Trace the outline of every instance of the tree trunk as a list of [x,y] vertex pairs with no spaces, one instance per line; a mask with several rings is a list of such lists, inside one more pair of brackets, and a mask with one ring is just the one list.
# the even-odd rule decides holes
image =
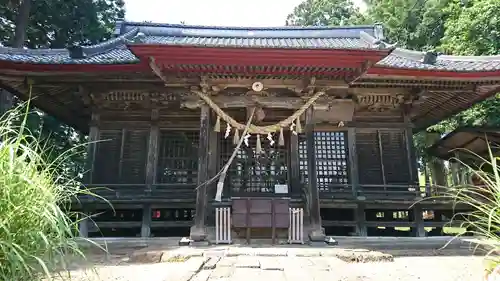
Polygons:
[[[26,35],[26,31],[29,21],[29,17],[31,6],[31,0],[22,0],[19,6],[18,13],[16,17],[15,28],[15,32],[14,37],[12,43],[12,47],[17,48],[21,48],[24,46]],[[4,114],[13,107],[13,95],[7,91],[0,89],[0,115]]]
[[[429,166],[431,173],[431,177],[433,181],[433,185],[442,186],[447,186],[446,169],[444,163],[444,161],[440,159],[435,158],[430,161]],[[440,137],[439,133],[432,133],[426,132],[425,134],[426,144],[429,145],[434,144],[438,139],[439,141]]]
[[31,1],[33,0],[22,0],[20,4],[15,24],[16,25],[15,30],[14,39],[13,37],[12,47],[17,48],[22,48],[24,44],[26,35],[26,30],[28,25],[31,6]]

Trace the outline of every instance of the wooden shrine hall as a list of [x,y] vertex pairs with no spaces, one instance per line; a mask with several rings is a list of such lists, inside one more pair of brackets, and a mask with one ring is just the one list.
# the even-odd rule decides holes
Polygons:
[[491,165],[491,157],[498,157],[500,154],[500,128],[492,126],[472,126],[468,127],[460,127],[449,133],[444,136],[427,149],[429,154],[446,161],[449,161],[450,166],[451,180],[451,185],[458,185],[473,184],[476,186],[480,185],[478,178],[474,172],[470,169],[486,171],[489,173],[493,173],[493,168]]
[[123,22],[117,22],[114,39],[92,46],[71,46],[66,49],[16,49],[0,47],[0,87],[24,99],[32,98],[38,108],[89,135],[88,164],[83,186],[100,188],[96,192],[113,204],[114,210],[105,202],[94,197],[83,197],[73,205],[75,209],[94,216],[81,224],[80,233],[84,236],[190,236],[195,241],[215,240],[222,243],[238,238],[267,237],[288,238],[289,242],[322,241],[326,235],[360,235],[426,236],[426,227],[442,228],[448,219],[435,216],[432,221],[423,219],[422,211],[441,209],[443,214],[451,212],[451,203],[431,200],[411,205],[427,195],[419,186],[416,156],[412,140],[413,134],[495,94],[500,89],[500,57],[461,57],[399,49],[385,41],[382,26],[245,28]]

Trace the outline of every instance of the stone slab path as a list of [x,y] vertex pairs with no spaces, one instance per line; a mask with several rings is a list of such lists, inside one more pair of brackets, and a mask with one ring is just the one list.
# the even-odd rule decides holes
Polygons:
[[71,280],[66,278],[63,280],[114,281],[138,281],[142,280],[155,281],[270,281],[381,281],[394,281],[398,280],[407,281],[427,280],[454,281],[482,280],[482,259],[478,257],[408,257],[396,258],[394,262],[372,263],[349,263],[333,257],[273,257],[251,256],[237,256],[235,257],[194,257],[182,262],[168,262],[149,264],[133,264],[97,267],[93,270],[81,270],[73,272]]
[[434,252],[419,252],[417,256],[413,256],[410,251],[405,255],[393,257],[384,253],[358,249],[320,248],[310,248],[238,247],[212,247],[204,249],[188,247],[179,247],[167,250],[150,247],[108,256],[105,262],[97,260],[91,261],[92,267],[77,266],[71,273],[71,278],[60,278],[60,280],[83,281],[205,281],[309,281],[415,281],[419,280],[456,281],[482,280],[483,272],[483,258],[456,252],[456,256],[451,252],[444,256]]

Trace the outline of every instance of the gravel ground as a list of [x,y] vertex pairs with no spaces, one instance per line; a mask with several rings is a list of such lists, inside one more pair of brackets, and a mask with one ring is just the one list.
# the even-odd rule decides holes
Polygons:
[[76,269],[72,271],[71,278],[57,278],[61,280],[82,281],[137,281],[141,280],[156,281],[229,281],[259,280],[269,279],[275,281],[303,281],[307,280],[320,281],[393,281],[397,280],[406,281],[420,280],[441,281],[456,281],[483,280],[483,258],[478,256],[446,256],[427,256],[421,251],[414,256],[395,257],[394,262],[372,263],[348,263],[333,257],[261,257],[257,256],[225,257],[193,257],[183,262],[146,264],[129,264],[122,255],[116,255],[105,261],[96,256],[91,258],[94,269]]

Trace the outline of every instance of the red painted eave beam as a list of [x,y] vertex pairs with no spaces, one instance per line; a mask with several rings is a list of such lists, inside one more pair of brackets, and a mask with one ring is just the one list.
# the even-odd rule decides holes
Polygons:
[[78,72],[83,72],[81,73],[90,72],[140,72],[149,70],[148,64],[141,62],[133,64],[42,64],[20,63],[13,62],[7,61],[0,61],[0,72],[4,69],[21,71],[32,72]]
[[376,66],[369,69],[366,73],[367,76],[371,75],[382,76],[380,77],[389,76],[414,77],[425,78],[423,77],[432,78],[459,78],[480,79],[489,78],[487,77],[496,78],[500,78],[500,70],[496,71],[491,71],[459,72],[455,71],[433,70],[404,69],[397,68],[379,67]]
[[153,45],[131,45],[130,48],[132,52],[143,60],[153,56],[158,63],[166,65],[184,64],[231,65],[260,66],[293,66],[357,68],[365,61],[377,62],[387,55],[387,51],[382,52],[378,50],[374,51],[368,50],[364,51],[360,50],[333,50],[317,49],[299,50],[295,49],[233,48],[210,48],[179,46]]

